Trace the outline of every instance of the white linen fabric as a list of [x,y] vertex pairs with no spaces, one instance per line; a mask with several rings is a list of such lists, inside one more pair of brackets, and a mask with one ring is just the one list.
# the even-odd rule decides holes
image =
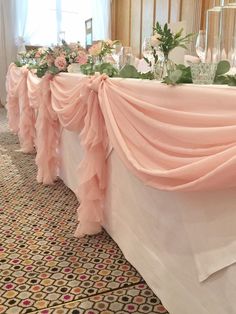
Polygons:
[[[105,222],[104,227],[119,246],[128,260],[133,264],[156,294],[160,297],[164,305],[171,314],[231,314],[236,313],[236,263],[209,276],[204,282],[199,282],[195,253],[198,253],[198,244],[205,240],[207,242],[209,236],[213,236],[221,222],[224,228],[219,228],[218,236],[222,238],[222,245],[224,245],[223,229],[228,236],[228,228],[234,224],[236,220],[231,216],[235,203],[236,189],[213,192],[163,192],[146,186],[126,169],[114,150],[109,157],[109,180],[106,204]],[[66,184],[74,192],[79,181],[74,170],[82,158],[82,153],[77,133],[62,130],[60,151],[61,157],[61,163],[60,176]],[[206,220],[206,214],[209,210],[212,214],[211,219]],[[229,232],[234,232],[231,227]]]

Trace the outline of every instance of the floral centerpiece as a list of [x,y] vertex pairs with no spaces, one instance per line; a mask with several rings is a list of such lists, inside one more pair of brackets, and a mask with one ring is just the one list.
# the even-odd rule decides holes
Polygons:
[[109,76],[116,76],[118,72],[113,65],[115,62],[111,55],[115,46],[119,41],[105,40],[107,41],[101,41],[93,45],[88,52],[79,43],[72,43],[68,44],[63,40],[61,45],[59,45],[52,47],[33,49],[27,52],[22,53],[19,60],[14,63],[18,66],[26,66],[33,71],[39,77],[43,77],[47,73],[54,75],[63,72],[74,72],[71,66],[75,64],[79,66],[81,72],[88,75],[92,75],[96,72],[105,73]]
[[[173,62],[169,58],[169,54],[173,49],[177,47],[181,47],[187,49],[186,43],[189,43],[194,34],[190,33],[185,36],[182,35],[183,31],[183,27],[176,33],[171,32],[170,28],[169,28],[167,22],[162,29],[161,25],[156,21],[156,25],[153,29],[153,34],[151,38],[151,45],[155,64],[160,71],[158,74],[160,78],[162,78],[167,75],[169,71],[173,70],[175,66]],[[149,64],[150,66],[150,61],[145,59]]]
[[92,46],[93,47],[89,48],[89,54],[99,61],[99,62],[106,61],[106,58],[104,61],[104,57],[105,58],[112,54],[115,44],[116,44],[120,41],[114,40],[116,41],[109,40],[105,40],[107,41],[100,41]]
[[87,63],[81,66],[81,70],[84,74],[91,75],[95,73],[96,72],[105,73],[109,76],[115,76],[118,74],[117,70],[113,66],[115,62],[111,55],[114,49],[115,49],[115,45],[120,41],[116,40],[112,41],[113,40],[108,40],[104,41],[100,41],[91,46],[88,51],[89,53]]
[[67,72],[69,66],[73,63],[77,63],[81,65],[86,63],[88,59],[87,53],[83,47],[78,43],[74,43],[68,44],[64,41],[62,41],[62,45],[54,46],[56,47],[49,48],[43,51],[42,52],[38,51],[38,55],[36,55],[37,64],[36,68],[38,76],[42,76],[47,72],[52,74],[56,74],[60,72]]
[[43,77],[47,72],[54,75],[60,72],[67,72],[69,67],[72,63],[76,63],[81,65],[87,63],[88,59],[88,55],[84,48],[78,43],[74,43],[68,44],[64,41],[62,41],[62,45],[58,45],[53,47],[49,47],[45,48],[45,47],[34,49],[24,53],[24,55],[21,55],[21,60],[16,61],[16,65],[21,66],[26,65],[30,69],[34,71],[38,77]]

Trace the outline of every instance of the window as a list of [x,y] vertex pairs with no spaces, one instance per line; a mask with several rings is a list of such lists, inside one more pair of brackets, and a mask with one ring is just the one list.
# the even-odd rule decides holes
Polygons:
[[[93,20],[93,27],[96,28],[96,34],[97,38],[93,38],[93,40],[105,39],[109,38],[109,34],[110,4],[111,0],[39,0],[25,0],[27,13],[22,14],[18,17],[26,20],[21,22],[21,30],[18,29],[18,36],[24,38],[26,44],[35,45],[45,45],[49,46],[57,43],[64,39],[69,43],[78,41],[85,47],[85,37],[86,39],[85,28],[85,21],[92,18]],[[18,0],[19,4],[23,0]]]
[[91,48],[93,38],[92,29],[92,18],[85,20],[85,47],[87,50],[90,46]]

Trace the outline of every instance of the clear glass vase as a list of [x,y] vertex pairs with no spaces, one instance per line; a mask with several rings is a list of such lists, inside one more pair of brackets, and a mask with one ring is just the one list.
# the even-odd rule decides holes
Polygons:
[[169,54],[165,54],[162,59],[159,59],[155,65],[154,63],[154,68],[153,70],[154,74],[154,78],[157,80],[161,80],[165,77],[169,75],[168,74],[174,71],[176,67],[175,63],[170,59],[169,58]]
[[93,61],[94,65],[101,65],[103,62],[103,57],[99,56],[93,56]]

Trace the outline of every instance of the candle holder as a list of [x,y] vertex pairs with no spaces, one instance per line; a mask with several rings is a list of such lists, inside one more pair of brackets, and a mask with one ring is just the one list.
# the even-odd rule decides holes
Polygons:
[[215,63],[199,63],[197,64],[193,64],[190,66],[191,70],[192,80],[194,84],[213,84],[216,72],[217,66],[217,64]]

